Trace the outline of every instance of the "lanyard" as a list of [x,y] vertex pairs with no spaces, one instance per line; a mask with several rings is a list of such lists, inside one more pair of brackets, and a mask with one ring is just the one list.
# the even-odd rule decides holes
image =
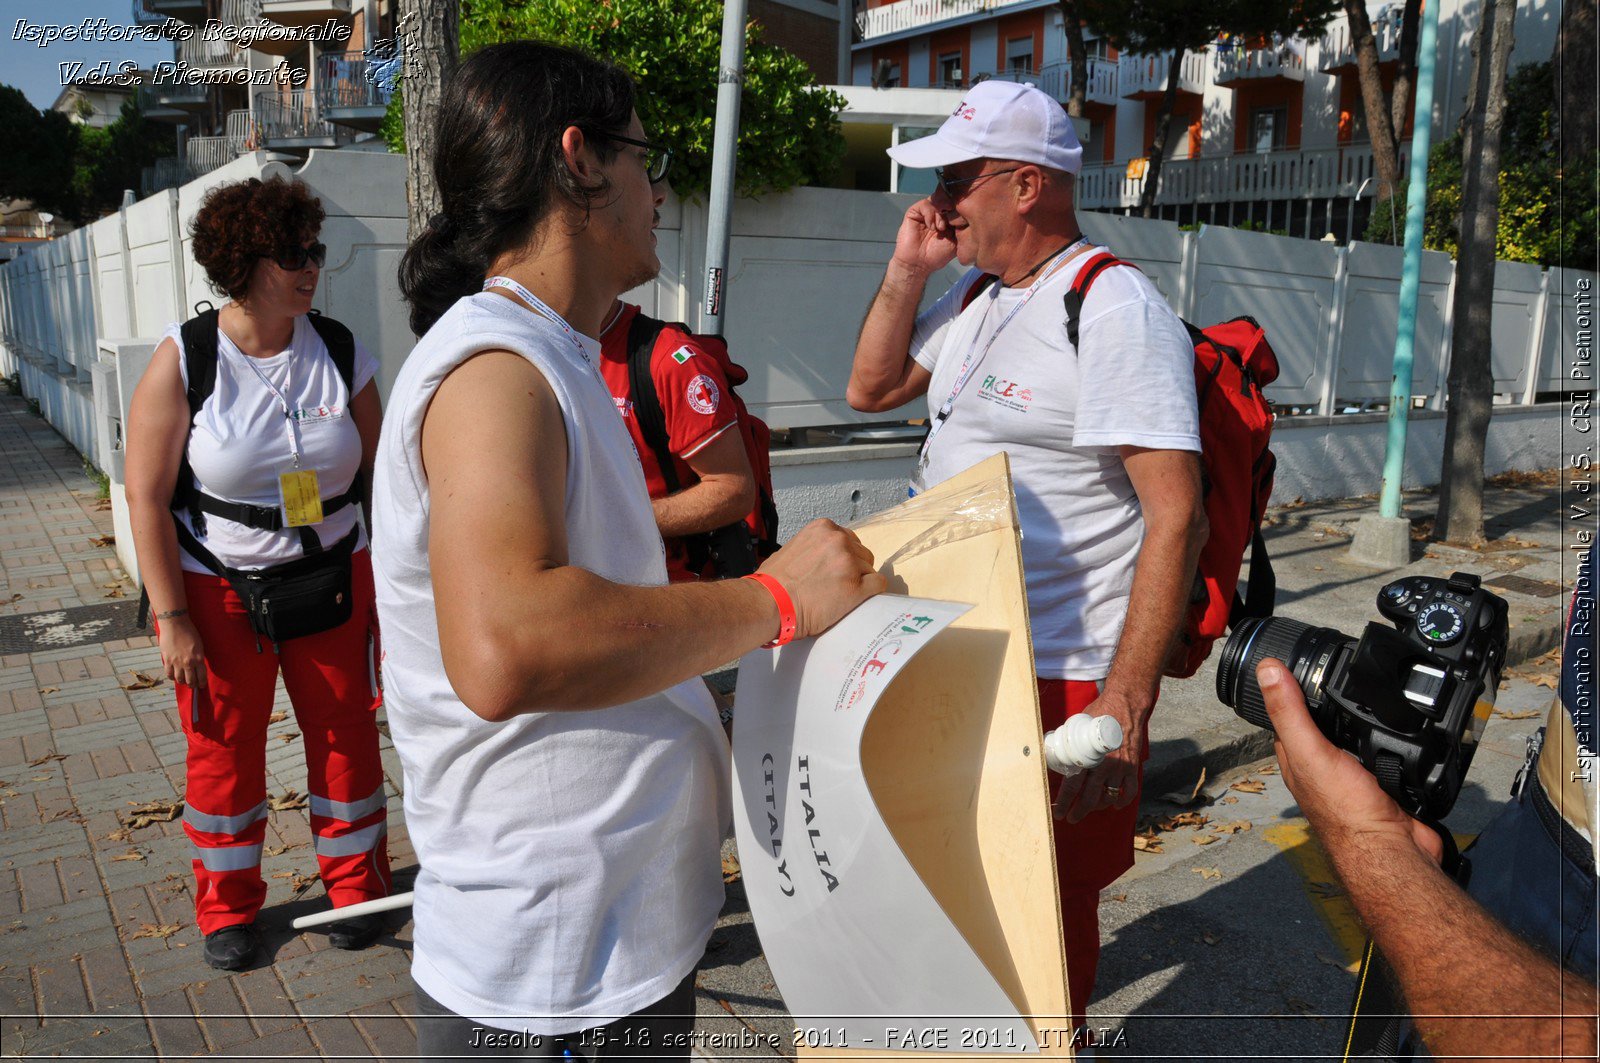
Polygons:
[[[925,465],[930,446],[952,413],[954,404],[1004,329],[1028,303],[1041,287],[1073,258],[1078,250],[1088,246],[1088,237],[1080,237],[1077,241],[1062,250],[1054,260],[1025,291],[1019,301],[1003,319],[980,350],[970,349],[961,366],[949,396],[940,407],[934,417],[919,454],[919,465]],[[998,282],[990,295],[990,306],[998,300],[1001,286]],[[985,317],[989,308],[985,307]]]
[[524,302],[538,315],[546,318],[556,325],[565,333],[587,365],[598,373],[590,354],[577,333],[561,316],[519,282],[505,275],[496,275],[485,280],[483,287],[484,292],[497,287],[508,290]]
[[296,423],[285,391],[292,392],[292,371],[295,355],[295,348],[291,346],[286,368],[285,387],[282,391],[271,382],[258,366],[255,359],[245,354],[245,360],[271,394],[277,399],[285,418],[286,432],[295,470],[299,469],[301,464]]

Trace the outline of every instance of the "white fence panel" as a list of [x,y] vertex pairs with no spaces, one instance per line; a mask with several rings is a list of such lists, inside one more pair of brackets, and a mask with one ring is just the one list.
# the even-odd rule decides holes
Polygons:
[[1195,321],[1210,323],[1248,314],[1266,327],[1282,368],[1277,382],[1269,390],[1274,403],[1318,403],[1330,352],[1328,323],[1334,308],[1335,248],[1331,245],[1208,226],[1199,238],[1195,284]]
[[[1398,286],[1403,263],[1403,248],[1360,242],[1351,245],[1335,397],[1340,400],[1388,400],[1393,376],[1393,356],[1398,324]],[[1414,396],[1433,396],[1443,387],[1444,347],[1453,263],[1448,254],[1424,251],[1419,285],[1412,382]]]
[[1173,308],[1184,314],[1188,293],[1183,261],[1184,235],[1172,223],[1113,214],[1085,212],[1079,217],[1083,231],[1093,242],[1110,247],[1119,257],[1136,264],[1145,272]]
[[[1528,381],[1530,356],[1537,351],[1535,333],[1540,301],[1542,269],[1535,264],[1499,261],[1496,268],[1493,301],[1491,365],[1495,392],[1522,395]],[[1455,328],[1460,329],[1462,322],[1456,321]]]
[[80,380],[87,380],[97,361],[97,338],[99,326],[94,274],[94,252],[91,229],[83,228],[75,231],[61,241],[67,253],[62,298],[69,358]]
[[128,279],[124,260],[122,219],[120,212],[97,221],[89,228],[93,253],[92,266],[98,291],[97,316],[97,336],[126,336],[132,334],[132,315],[128,297]]
[[[1593,356],[1595,309],[1600,279],[1592,272],[1559,268],[1550,270],[1539,365],[1538,392],[1590,391],[1595,389],[1596,365]],[[1586,285],[1582,304],[1586,312],[1580,316],[1578,296],[1580,283]],[[1580,360],[1577,353],[1580,346],[1591,352],[1588,358]],[[1575,363],[1580,375],[1574,376]]]
[[181,270],[180,251],[174,245],[174,213],[177,209],[178,191],[167,189],[128,207],[125,214],[130,267],[132,273],[134,310],[133,331],[135,336],[158,337],[169,323],[186,317],[178,303],[179,284],[175,282],[175,271]]

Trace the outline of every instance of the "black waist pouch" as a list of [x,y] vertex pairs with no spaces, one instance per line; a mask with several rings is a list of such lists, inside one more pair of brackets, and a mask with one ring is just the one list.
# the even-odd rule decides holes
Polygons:
[[227,580],[244,605],[254,632],[274,643],[328,631],[345,623],[352,617],[352,557],[360,532],[359,525],[336,545],[301,558],[259,570],[240,570],[227,568],[192,536],[181,521],[175,521],[181,545],[196,559]]

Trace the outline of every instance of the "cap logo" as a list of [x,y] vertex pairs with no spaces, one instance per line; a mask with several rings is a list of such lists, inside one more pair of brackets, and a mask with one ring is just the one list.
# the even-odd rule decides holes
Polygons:
[[964,101],[957,106],[950,117],[958,117],[968,121],[973,121],[976,115],[976,109]]

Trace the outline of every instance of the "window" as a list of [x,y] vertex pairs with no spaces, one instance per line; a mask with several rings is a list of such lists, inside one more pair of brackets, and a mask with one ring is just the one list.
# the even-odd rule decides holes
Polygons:
[[1108,44],[1104,38],[1096,38],[1085,41],[1086,57],[1090,59],[1109,59],[1109,54]]
[[1287,109],[1283,106],[1254,108],[1250,114],[1249,134],[1251,150],[1262,153],[1284,148],[1286,144],[1287,132]]
[[1033,37],[1030,36],[1009,40],[1006,49],[1006,69],[1013,74],[1031,74],[1034,70],[1033,60],[1034,56]]
[[962,69],[960,52],[940,54],[938,60],[938,77],[939,87],[950,88],[961,87],[963,74]]

